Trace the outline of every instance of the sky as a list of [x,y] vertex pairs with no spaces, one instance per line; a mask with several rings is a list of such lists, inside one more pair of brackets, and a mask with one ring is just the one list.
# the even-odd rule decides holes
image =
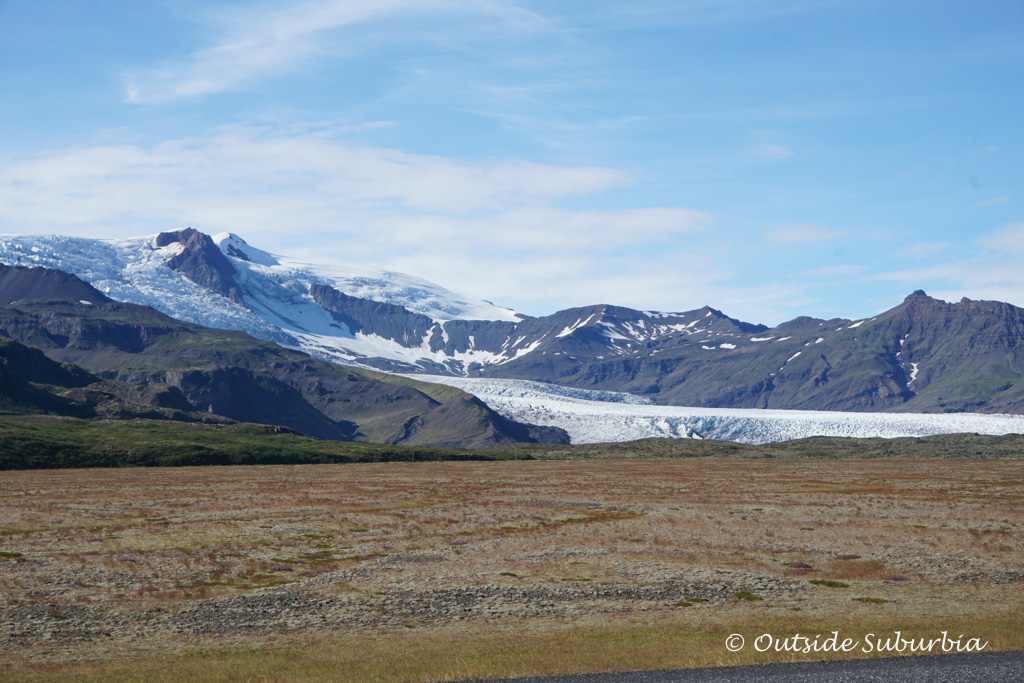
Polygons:
[[533,316],[600,302],[648,310],[683,311],[709,305],[742,320],[772,325],[797,316],[864,318],[896,305],[917,288],[944,300],[996,299],[1024,306],[1024,6],[1020,0],[634,0],[277,0],[273,2],[208,0],[0,0],[0,233],[126,238],[190,226],[208,233],[232,232],[261,249],[317,262],[362,264],[408,273]]

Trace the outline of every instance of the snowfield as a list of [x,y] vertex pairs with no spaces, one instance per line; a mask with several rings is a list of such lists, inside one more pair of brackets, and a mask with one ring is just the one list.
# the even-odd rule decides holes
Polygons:
[[480,379],[418,375],[406,375],[418,380],[454,386],[478,397],[502,415],[518,421],[563,428],[569,435],[573,444],[628,441],[651,437],[715,439],[750,444],[771,443],[815,436],[853,437],[857,438],[925,436],[947,433],[975,433],[993,435],[1024,433],[1024,415],[957,413],[935,414],[913,413],[878,413],[678,407],[654,405],[642,397],[618,392],[584,390],[521,380]]

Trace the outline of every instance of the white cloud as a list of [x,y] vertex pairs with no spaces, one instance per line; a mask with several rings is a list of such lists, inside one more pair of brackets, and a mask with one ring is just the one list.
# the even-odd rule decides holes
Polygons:
[[1024,221],[1016,221],[1005,225],[999,229],[983,237],[978,240],[981,245],[989,249],[1012,252],[1016,254],[1020,254],[1024,253]]
[[827,266],[815,269],[804,271],[803,276],[809,278],[819,279],[848,278],[859,274],[865,271],[866,266],[860,265],[846,264],[848,265],[839,265]]
[[492,300],[497,292],[509,298],[494,302],[509,305],[532,314],[547,314],[562,308],[601,303],[629,306],[640,309],[693,310],[719,298],[712,291],[730,274],[713,266],[691,253],[667,252],[655,258],[640,260],[617,259],[611,250],[598,252],[566,248],[537,249],[528,254],[495,252],[483,258],[467,259],[459,249],[452,249],[450,243],[443,242],[417,253],[410,249],[405,256],[394,261],[395,270],[420,274],[460,292],[471,292]]
[[974,281],[977,277],[978,270],[965,263],[948,263],[911,268],[874,274],[869,278],[875,280],[897,282],[917,288],[925,287],[929,283],[941,282],[945,283]]
[[950,248],[953,243],[946,241],[932,241],[928,242],[919,242],[911,244],[898,250],[898,255],[908,258],[915,259],[922,259],[932,257]]
[[1017,221],[1005,225],[994,231],[975,240],[975,245],[981,247],[981,251],[963,250],[963,258],[953,258],[945,262],[870,275],[869,279],[890,282],[898,282],[910,288],[923,288],[931,295],[944,300],[955,301],[963,298],[1005,301],[1020,306],[1024,306],[1024,271],[1020,268],[1019,260],[1024,251],[1024,221]]
[[785,224],[775,226],[766,231],[763,236],[767,241],[777,244],[787,244],[821,242],[841,236],[845,233],[814,224]]
[[[543,314],[560,307],[602,301],[643,306],[708,303],[708,287],[722,276],[694,251],[677,259],[666,256],[697,235],[713,240],[709,213],[678,207],[644,207],[602,211],[561,209],[557,202],[630,184],[630,176],[615,169],[512,162],[474,163],[385,149],[344,145],[319,132],[276,136],[254,128],[234,127],[200,137],[168,141],[154,146],[104,145],[67,149],[0,165],[0,232],[112,237],[140,235],[188,225],[207,232],[233,231],[260,248],[321,262],[364,262],[425,277],[472,296],[538,303]],[[626,261],[626,254],[655,247],[661,253],[651,263]]]
[[493,211],[619,187],[630,182],[628,174],[608,168],[558,166],[521,162],[465,163],[441,157],[406,153],[388,149],[344,145],[321,135],[268,136],[253,128],[235,127],[202,137],[168,141],[149,148],[131,145],[107,145],[66,149],[0,166],[0,200],[4,224],[36,229],[46,224],[60,229],[120,231],[136,217],[155,223],[175,223],[190,219],[265,231],[300,222],[338,221],[359,208],[464,214],[484,210]]
[[781,145],[772,143],[761,143],[755,145],[750,148],[750,153],[756,157],[771,160],[779,160],[786,159],[794,154],[791,150]]
[[1009,200],[1009,196],[1005,195],[1001,195],[977,202],[973,205],[980,207],[988,206],[998,204]]
[[747,151],[751,155],[757,158],[772,161],[779,161],[793,156],[793,151],[780,143],[784,135],[778,131],[769,129],[756,129],[749,132],[753,142]]
[[[325,40],[330,32],[349,26],[360,26],[379,19],[445,12],[487,16],[498,20],[508,30],[525,30],[544,24],[539,17],[512,4],[477,0],[308,0],[291,2],[246,4],[205,14],[198,19],[208,24],[217,37],[214,45],[194,52],[183,60],[165,62],[159,65],[130,69],[124,73],[126,101],[138,104],[154,104],[176,99],[200,96],[243,88],[262,77],[278,75],[293,70],[315,56],[340,49]],[[356,40],[352,37],[344,43],[351,44]]]

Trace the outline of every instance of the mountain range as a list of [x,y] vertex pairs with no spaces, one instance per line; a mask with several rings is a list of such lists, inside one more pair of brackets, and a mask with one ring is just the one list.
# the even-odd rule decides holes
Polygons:
[[50,269],[0,265],[0,412],[19,414],[40,413],[82,418],[141,418],[196,422],[240,421],[284,426],[312,438],[449,447],[478,447],[511,442],[568,442],[560,429],[521,424],[498,415],[478,399],[457,389],[330,363],[241,332],[209,328],[176,320],[145,306],[114,301],[72,274]]
[[[642,311],[607,304],[575,308],[533,318],[483,301],[474,301],[416,277],[361,267],[311,265],[256,249],[234,234],[207,235],[189,228],[141,238],[108,241],[54,236],[0,237],[0,263],[38,266],[71,272],[114,301],[150,306],[183,323],[240,332],[314,356],[334,372],[383,371],[534,380],[587,389],[631,392],[666,405],[743,408],[935,412],[1024,412],[1024,363],[1018,351],[1024,341],[1024,310],[1006,303],[987,301],[942,302],[916,290],[896,307],[863,320],[800,317],[773,327],[738,321],[711,307],[685,312]],[[66,349],[49,355],[93,371],[90,353]],[[217,404],[191,389],[192,404]],[[176,386],[188,383],[174,375]],[[249,373],[257,366],[242,364]]]

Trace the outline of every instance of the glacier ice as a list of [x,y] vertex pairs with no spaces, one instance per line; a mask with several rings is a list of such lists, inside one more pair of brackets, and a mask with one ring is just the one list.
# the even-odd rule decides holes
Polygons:
[[[219,233],[212,238],[236,269],[235,278],[244,292],[244,305],[204,288],[167,266],[166,262],[181,251],[182,245],[176,242],[157,248],[156,235],[134,238],[104,240],[53,235],[0,236],[0,264],[45,267],[71,272],[115,300],[148,306],[177,319],[215,328],[238,330],[264,340],[299,349],[328,360],[358,364],[360,357],[383,357],[414,365],[426,358],[442,364],[453,359],[429,349],[427,343],[411,349],[379,336],[354,334],[313,301],[310,292],[311,284],[326,284],[350,296],[398,305],[441,322],[452,320],[520,320],[515,311],[458,295],[424,279],[365,266],[313,264],[259,250],[232,233]],[[498,354],[470,353],[454,359],[463,362],[496,362]]]
[[1024,415],[957,413],[934,414],[709,408],[654,405],[645,399],[628,393],[586,390],[523,380],[485,379],[439,376],[407,375],[416,379],[454,386],[476,396],[502,415],[520,421],[565,429],[574,444],[628,441],[651,437],[716,439],[751,444],[769,443],[818,436],[870,438],[916,437],[947,433],[974,433],[996,435],[1024,432]]

